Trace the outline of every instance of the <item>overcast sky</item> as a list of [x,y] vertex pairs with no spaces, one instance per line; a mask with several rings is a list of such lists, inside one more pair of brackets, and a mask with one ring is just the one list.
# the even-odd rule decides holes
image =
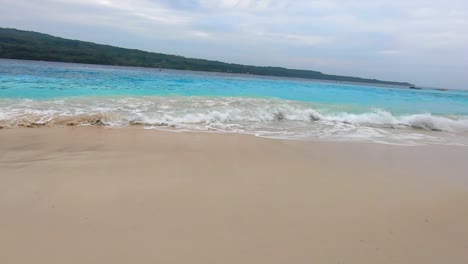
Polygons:
[[468,89],[468,0],[321,0],[317,1],[297,0],[138,0],[0,0],[0,26],[43,32],[58,36],[151,51],[246,64],[318,70],[326,73],[411,82],[424,86]]

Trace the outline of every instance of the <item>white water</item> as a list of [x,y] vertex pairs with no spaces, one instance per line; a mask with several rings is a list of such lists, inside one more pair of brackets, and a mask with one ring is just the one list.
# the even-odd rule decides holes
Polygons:
[[0,99],[0,127],[71,125],[93,125],[100,124],[112,127],[119,127],[131,125],[141,125],[147,128],[159,129],[168,127],[177,131],[181,129],[195,131],[216,131],[254,134],[265,137],[316,140],[335,140],[367,141],[394,144],[412,145],[417,144],[446,144],[467,145],[468,118],[458,116],[435,116],[428,113],[395,115],[389,112],[377,109],[361,109],[341,106],[317,105],[302,102],[273,99],[263,99],[236,97],[139,97],[131,98],[107,97],[78,97],[58,100],[30,100]]

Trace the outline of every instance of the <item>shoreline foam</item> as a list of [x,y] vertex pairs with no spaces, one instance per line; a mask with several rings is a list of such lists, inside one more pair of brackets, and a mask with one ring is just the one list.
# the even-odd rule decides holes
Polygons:
[[349,106],[325,106],[302,102],[274,99],[248,98],[175,97],[91,98],[74,98],[50,100],[0,100],[0,127],[6,128],[13,127],[74,126],[83,125],[102,125],[110,127],[141,126],[148,128],[169,128],[198,131],[218,131],[260,135],[270,137],[298,139],[341,141],[345,140],[356,141],[384,142],[388,144],[447,144],[468,145],[468,137],[464,136],[468,130],[468,120],[462,116],[437,116],[426,113],[396,115],[379,109],[360,109]]

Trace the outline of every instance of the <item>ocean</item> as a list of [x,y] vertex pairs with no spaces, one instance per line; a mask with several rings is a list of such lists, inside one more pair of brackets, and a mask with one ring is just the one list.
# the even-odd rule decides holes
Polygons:
[[82,126],[99,125],[117,129],[128,126],[173,131],[195,131],[252,134],[262,137],[302,140],[375,142],[388,144],[411,145],[439,144],[468,146],[468,91],[413,90],[403,87],[395,87],[261,76],[157,69],[47,62],[41,62],[0,59],[0,128],[78,125]]

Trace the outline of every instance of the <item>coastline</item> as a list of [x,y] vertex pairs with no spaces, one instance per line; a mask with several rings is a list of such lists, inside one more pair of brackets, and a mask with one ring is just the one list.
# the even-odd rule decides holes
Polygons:
[[[51,63],[70,66],[77,65],[84,67],[106,67],[112,69],[141,70],[143,71],[156,72],[162,71],[172,73],[182,73],[198,75],[218,76],[231,77],[248,78],[274,80],[286,80],[304,82],[315,82],[331,84],[360,85],[374,87],[378,87],[400,89],[408,89],[409,84],[391,84],[367,82],[351,81],[343,81],[327,79],[321,79],[307,78],[283,76],[267,75],[261,75],[245,73],[225,72],[211,71],[195,70],[183,69],[161,68],[134,66],[100,64],[94,64],[78,62],[68,62],[56,61],[38,60],[24,59],[0,58],[0,60],[11,61],[21,61],[39,63],[45,63],[43,64]],[[423,87],[424,90],[436,90],[436,88],[431,88]],[[452,91],[463,91],[465,90],[448,89]]]
[[131,128],[113,129],[102,127],[46,127],[34,129],[22,128],[0,130],[0,263],[287,263],[468,263],[468,229],[468,178],[462,174],[468,172],[468,148],[453,146],[425,146],[409,147],[369,143],[341,142],[315,142],[259,138],[250,135],[188,132],[175,133]]

